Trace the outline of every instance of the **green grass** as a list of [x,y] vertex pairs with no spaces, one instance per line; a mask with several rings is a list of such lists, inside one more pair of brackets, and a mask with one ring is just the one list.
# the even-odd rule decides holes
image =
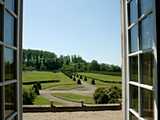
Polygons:
[[42,96],[37,96],[34,101],[34,105],[50,105],[50,101],[46,98]]
[[[89,77],[87,79],[87,83],[91,84],[92,79],[93,77],[96,81],[96,86],[97,88],[102,87],[107,87],[108,88],[112,86],[116,86],[120,88],[121,88],[121,84],[117,83],[107,83],[108,80],[109,82],[113,81],[116,81],[121,82],[121,76],[109,75],[100,74],[92,73],[78,73],[84,76],[85,76]],[[103,81],[107,81],[105,82],[101,82]],[[100,81],[101,79],[102,81]]]
[[93,78],[98,80],[109,81],[116,81],[120,82],[121,80],[121,76],[107,75],[102,74],[88,73],[78,73],[84,76],[86,76],[90,78]]
[[[23,72],[23,80],[26,81],[43,80],[60,80],[60,82],[56,83],[44,83],[40,85],[42,85],[42,89],[52,88],[50,89],[52,90],[67,90],[72,89],[77,87],[77,86],[76,82],[72,80],[64,74],[61,72],[54,73],[54,72],[35,71],[27,71]],[[91,80],[93,80],[90,78],[94,78],[96,81],[96,86],[99,87],[109,87],[114,85],[115,86],[121,87],[121,84],[115,83],[109,83],[100,81],[98,80],[109,81],[119,81],[117,82],[121,81],[121,77],[119,76],[107,75],[91,73],[79,73],[79,74],[89,77],[87,83],[91,84]],[[28,89],[32,87],[32,85],[24,85],[24,88]]]
[[[112,86],[116,86],[120,88],[121,88],[121,84],[115,83],[106,83],[98,81],[96,81],[96,86],[97,88],[102,87],[110,88]],[[91,82],[91,81],[92,80],[88,81]]]
[[31,89],[32,89],[32,85],[23,85],[23,89],[27,90],[27,91]]
[[[42,96],[37,96],[35,100],[34,101],[34,105],[50,105],[50,101],[46,98]],[[58,101],[52,101],[54,105],[63,105],[63,103],[61,103]]]
[[25,80],[25,82],[29,81],[44,80],[59,80],[66,79],[66,78],[62,72],[56,72],[58,73],[43,71],[24,71],[23,74],[22,78],[24,82]]
[[[65,73],[59,72],[56,73],[52,72],[36,71],[26,71],[24,72],[23,73],[23,81],[28,82],[26,81],[45,80],[60,80],[60,82],[54,83],[42,83],[41,86],[42,84],[42,89],[52,88],[55,89],[63,89],[63,90],[67,89],[71,89],[76,87],[77,86],[76,82],[75,82],[64,74]],[[25,88],[33,86],[31,85],[24,85]]]
[[55,86],[55,84],[52,86],[49,87],[53,89],[50,90],[70,90],[76,88],[78,85],[74,83],[75,84],[56,84]]
[[[96,88],[103,87],[110,88],[112,86],[116,86],[120,88],[121,88],[121,84],[117,83],[106,83],[96,80],[96,86],[95,84]],[[91,84],[92,79],[88,78],[86,82],[90,84]]]
[[84,101],[84,103],[89,104],[94,104],[94,101],[92,97],[90,96],[86,96],[77,94],[69,93],[53,93],[52,95],[59,98],[69,101],[80,103],[82,101]]
[[99,74],[110,75],[117,76],[121,76],[121,72],[113,72],[101,71],[91,71],[91,73]]

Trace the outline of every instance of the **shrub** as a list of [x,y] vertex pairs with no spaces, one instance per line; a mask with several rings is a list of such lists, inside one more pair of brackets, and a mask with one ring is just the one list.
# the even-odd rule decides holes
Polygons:
[[84,80],[87,81],[87,77],[85,76]]
[[37,83],[35,83],[34,85],[33,83],[32,89],[35,93],[36,95],[40,95],[39,91],[39,87]]
[[107,89],[103,87],[96,89],[94,95],[94,99],[96,104],[104,104],[109,102],[109,99],[107,93]]
[[84,76],[80,75],[80,79],[83,79],[83,77]]
[[77,84],[80,84],[78,85],[82,84],[80,79],[78,79],[77,82]]
[[76,81],[76,78],[74,76],[73,81]]
[[121,89],[115,86],[111,86],[113,87],[109,88],[108,93],[109,99],[110,97],[109,103],[114,103],[121,102],[119,100],[121,97]]
[[38,90],[42,90],[42,87],[40,82],[38,82],[36,83],[38,88],[40,89]]
[[96,104],[105,104],[112,103],[116,103],[121,102],[119,100],[121,97],[121,89],[117,88],[119,87],[114,86],[113,88],[113,86],[108,89],[103,87],[96,89],[95,93],[94,94],[94,99]]
[[31,89],[28,91],[24,89],[23,92],[23,104],[26,105],[32,105],[36,96],[33,90]]
[[96,84],[95,79],[92,79],[91,84],[94,85]]

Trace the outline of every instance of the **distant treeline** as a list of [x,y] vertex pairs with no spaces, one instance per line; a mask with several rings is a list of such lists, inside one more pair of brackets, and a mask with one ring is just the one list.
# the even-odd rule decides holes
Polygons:
[[55,53],[46,51],[38,50],[24,49],[23,52],[23,70],[35,70],[52,71],[64,71],[81,72],[99,71],[108,72],[121,72],[121,68],[119,66],[115,65],[106,64],[102,63],[98,63],[98,61],[94,60],[93,60],[90,62],[85,61],[81,56],[74,55],[68,56],[70,55],[64,56],[62,55],[58,57]]

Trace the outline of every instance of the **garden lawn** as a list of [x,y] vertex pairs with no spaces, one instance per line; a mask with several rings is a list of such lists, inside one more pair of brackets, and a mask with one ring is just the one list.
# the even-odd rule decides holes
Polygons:
[[38,80],[61,80],[66,79],[66,76],[61,72],[54,72],[40,71],[23,71],[22,78],[23,82],[40,81]]
[[53,93],[52,95],[59,98],[63,99],[67,101],[70,101],[80,103],[82,101],[84,101],[84,103],[89,104],[94,104],[94,102],[93,97],[76,94],[70,93]]
[[46,98],[42,96],[37,96],[34,101],[34,105],[50,105],[50,101]]
[[[50,105],[50,101],[46,98],[42,96],[37,96],[34,101],[34,105]],[[58,101],[52,101],[54,105],[63,105],[63,103],[61,103]]]
[[[95,83],[96,88],[102,87],[109,88],[112,86],[118,86],[116,87],[121,88],[122,84],[116,83],[107,83],[96,80],[95,79],[96,85]],[[91,84],[92,79],[88,78],[86,82],[89,84]]]
[[[50,80],[60,80],[60,82],[52,83],[42,83],[41,86],[42,84],[42,89],[52,88],[57,90],[59,89],[63,89],[63,90],[67,89],[71,89],[76,87],[77,86],[76,82],[71,79],[63,73],[61,72],[55,72],[57,73],[52,72],[36,71],[27,71],[23,72],[23,81],[27,82],[27,81],[31,82],[29,81]],[[24,89],[25,88],[31,87],[31,85],[24,85]]]
[[107,75],[102,74],[90,73],[78,73],[89,78],[94,78],[96,80],[111,81],[114,81],[121,82],[121,76]]

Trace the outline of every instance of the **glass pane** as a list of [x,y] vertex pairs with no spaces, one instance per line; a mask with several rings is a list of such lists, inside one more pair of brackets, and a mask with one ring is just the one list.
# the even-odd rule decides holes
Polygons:
[[9,9],[11,11],[15,11],[15,2],[17,1],[13,0],[5,0],[5,2],[7,9]]
[[2,120],[2,115],[3,111],[2,113],[3,110],[2,105],[3,107],[2,102],[2,97],[3,99],[2,95],[3,97],[2,91],[2,87],[0,87],[0,112],[1,110],[0,115],[0,120]]
[[138,36],[138,29],[137,25],[132,28],[131,29],[129,32],[129,37],[130,41],[129,45],[130,43],[129,47],[130,45],[130,52],[135,52],[139,49],[138,48],[137,42],[138,44],[137,40]]
[[2,41],[3,28],[3,11],[2,13],[3,9],[1,5],[0,6],[0,41]]
[[151,53],[147,53],[142,55],[141,56],[141,70],[142,74],[140,75],[142,75],[142,79],[141,83],[144,84],[152,85],[153,83],[153,55]]
[[14,29],[14,25],[15,21],[14,17],[9,14],[9,13],[5,11],[5,17],[4,32],[5,32],[4,35],[4,42],[7,44],[14,46],[15,45],[15,41],[13,40],[15,40],[14,35],[15,37]]
[[16,84],[12,84],[10,85],[5,86],[5,118],[9,117],[9,116],[15,112],[16,112],[17,108],[16,110],[17,106],[16,108],[17,102],[16,104],[17,98]]
[[15,80],[16,78],[16,70],[15,59],[14,50],[7,48],[6,47],[4,52],[5,62],[5,80]]
[[142,88],[141,91],[141,108],[140,106],[141,110],[141,116],[146,119],[149,120],[153,120],[154,116],[153,118],[154,115],[152,114],[154,113],[153,106],[153,95],[152,91],[147,90]]
[[140,0],[140,7],[141,15],[145,13],[153,8],[153,0]]
[[129,120],[138,120],[138,118],[137,118],[131,113],[129,113]]
[[12,119],[14,120],[18,120],[18,117],[16,116]]
[[2,65],[3,67],[2,58],[2,54],[3,56],[2,51],[2,46],[0,46],[0,83],[2,80],[2,68],[3,70]]
[[129,15],[129,24],[131,24],[136,21],[137,21],[138,16],[138,12],[137,9],[138,11],[137,4],[137,0],[132,0],[128,6],[128,9],[129,13],[128,11]]
[[136,56],[132,56],[134,57],[130,57],[130,81],[134,81],[138,82],[138,57]]
[[153,17],[152,14],[148,16],[143,20],[142,20],[140,25],[141,29],[141,33],[140,31],[141,35],[141,49],[145,49],[152,48],[153,44],[154,36],[153,21]]
[[130,85],[130,108],[131,108],[138,112],[138,87]]

